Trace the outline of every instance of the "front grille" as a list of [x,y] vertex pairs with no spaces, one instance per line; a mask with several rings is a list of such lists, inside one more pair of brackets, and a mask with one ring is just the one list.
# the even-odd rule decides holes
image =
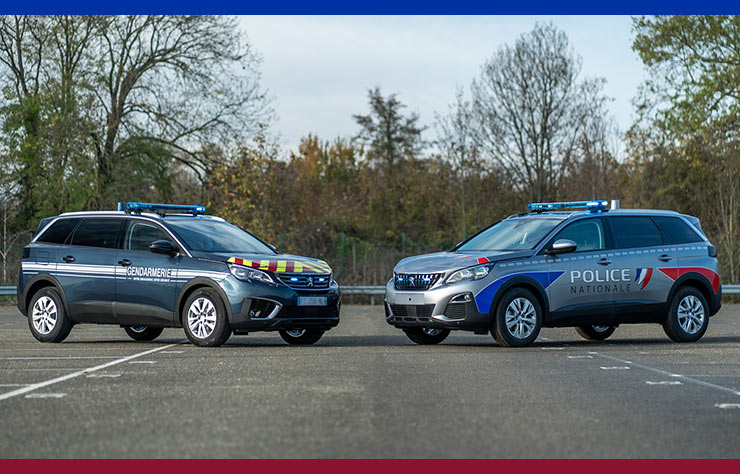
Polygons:
[[398,290],[417,290],[421,291],[430,289],[439,279],[443,275],[440,273],[430,273],[426,274],[394,274],[394,287]]
[[329,287],[331,279],[331,274],[309,274],[287,273],[278,273],[277,275],[280,281],[294,289],[305,290],[327,289]]
[[393,321],[398,322],[410,322],[427,323],[431,321],[431,317],[435,304],[419,305],[408,305],[390,304],[390,311],[392,314]]
[[250,305],[249,310],[249,314],[250,318],[264,318],[268,317],[275,307],[275,303],[267,300],[257,299],[253,299]]
[[466,316],[466,307],[465,303],[451,303],[447,305],[444,313],[448,318],[457,319],[464,319]]
[[338,317],[338,312],[336,307],[332,306],[296,306],[294,307],[283,307],[276,317],[281,318],[333,318]]

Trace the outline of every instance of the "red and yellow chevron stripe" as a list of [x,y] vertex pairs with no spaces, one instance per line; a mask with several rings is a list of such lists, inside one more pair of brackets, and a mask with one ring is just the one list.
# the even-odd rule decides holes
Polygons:
[[310,262],[291,260],[252,260],[235,257],[228,258],[228,263],[232,263],[262,270],[266,270],[281,273],[331,273],[332,271],[329,265],[325,262],[321,260]]

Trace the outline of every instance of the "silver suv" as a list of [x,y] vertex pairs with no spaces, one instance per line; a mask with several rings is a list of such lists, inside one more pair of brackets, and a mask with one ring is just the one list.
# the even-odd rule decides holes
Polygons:
[[721,291],[715,247],[707,240],[697,218],[671,211],[619,209],[618,201],[598,201],[529,204],[529,212],[510,216],[492,225],[448,251],[405,258],[396,265],[393,276],[386,286],[385,309],[387,322],[403,330],[412,341],[421,344],[435,344],[444,340],[455,329],[490,334],[502,346],[527,346],[536,339],[541,327],[574,327],[583,338],[603,341],[622,323],[661,323],[668,337],[677,342],[697,341],[706,332],[710,318],[721,307]]

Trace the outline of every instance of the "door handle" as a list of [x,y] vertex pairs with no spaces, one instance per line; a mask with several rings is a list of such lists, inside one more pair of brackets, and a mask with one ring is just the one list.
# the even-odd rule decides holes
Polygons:
[[673,257],[670,255],[666,254],[662,254],[662,255],[658,257],[659,260],[665,262],[671,261]]
[[601,258],[597,263],[601,265],[608,265],[612,263],[612,261],[607,259],[608,258]]
[[118,260],[118,264],[122,266],[129,266],[133,263],[128,259]]
[[62,260],[68,263],[74,262],[76,260],[74,256],[69,255],[64,257],[63,256]]

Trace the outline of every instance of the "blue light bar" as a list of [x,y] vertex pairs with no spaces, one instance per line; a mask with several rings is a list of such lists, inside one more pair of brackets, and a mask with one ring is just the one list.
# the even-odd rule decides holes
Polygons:
[[532,203],[528,204],[528,209],[532,211],[539,211],[563,209],[583,208],[587,208],[593,211],[608,210],[609,202],[605,200],[593,200],[591,201],[561,202],[547,203]]
[[198,205],[184,205],[162,204],[149,203],[127,202],[125,205],[126,210],[134,212],[150,211],[163,213],[167,211],[174,212],[179,212],[197,214],[204,214],[206,211],[206,207]]

